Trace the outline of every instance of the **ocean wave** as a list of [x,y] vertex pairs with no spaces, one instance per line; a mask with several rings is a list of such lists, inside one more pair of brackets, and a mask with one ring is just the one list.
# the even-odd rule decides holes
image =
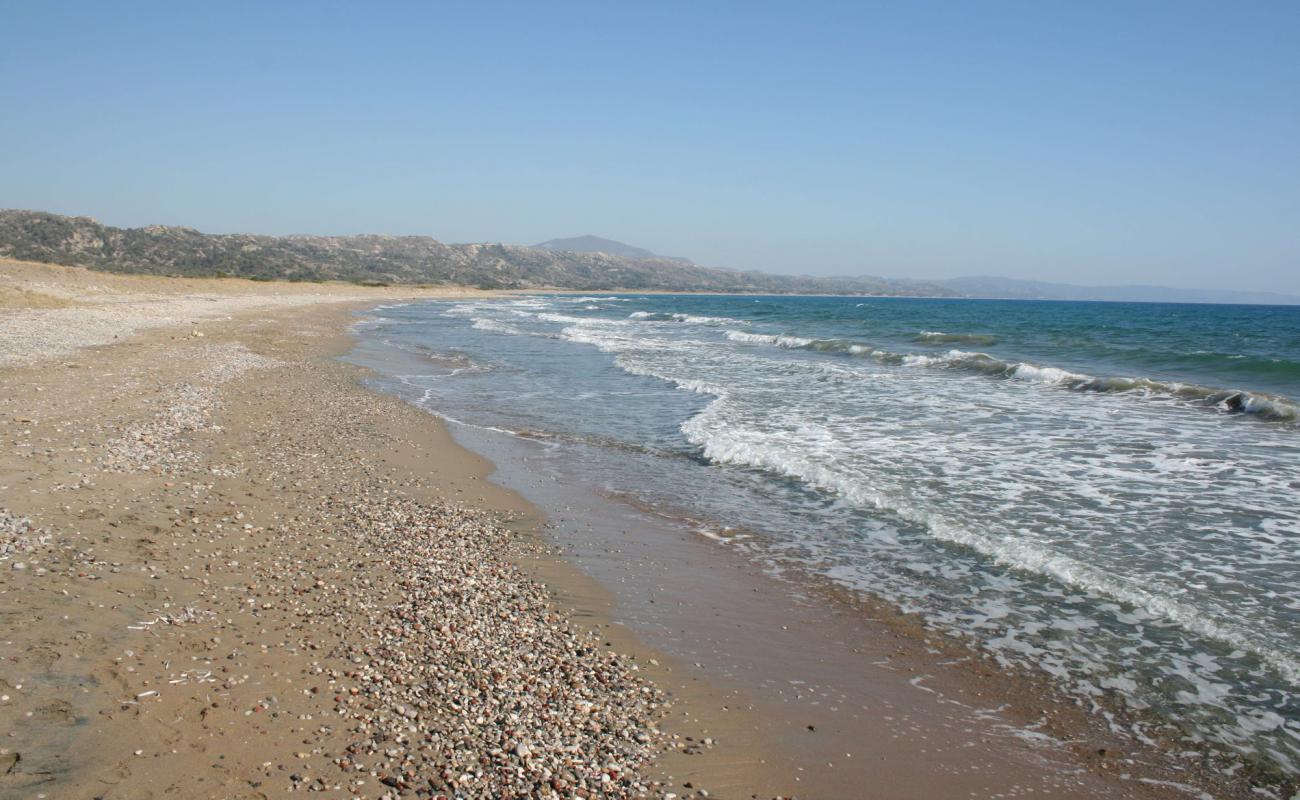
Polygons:
[[1264,393],[1141,377],[1095,376],[1051,366],[1003,360],[982,352],[951,350],[945,354],[896,353],[862,342],[834,339],[810,339],[796,336],[752,333],[728,329],[725,336],[732,341],[871,358],[881,363],[910,367],[934,367],[975,372],[999,378],[1018,380],[1075,391],[1124,394],[1157,399],[1168,398],[1230,414],[1245,414],[1263,420],[1290,423],[1300,422],[1300,407],[1293,399]]
[[488,318],[474,318],[472,325],[473,328],[481,330],[510,335],[527,335],[527,332],[507,323],[502,322]]
[[768,344],[789,349],[798,349],[805,348],[814,343],[815,340],[799,337],[781,335],[757,334],[733,330],[727,330],[725,334],[729,340],[743,343]]
[[455,304],[447,308],[443,313],[456,316],[471,316],[476,313],[480,312],[487,308],[487,304],[482,302],[472,302]]
[[654,369],[629,358],[625,355],[621,355],[615,359],[615,364],[628,373],[641,376],[657,378],[673,384],[678,388],[689,392],[721,398],[727,395],[727,390],[721,386],[704,380],[683,378],[670,373]]
[[1290,399],[1264,393],[1219,388],[1143,377],[1097,376],[1074,372],[1060,368],[1021,362],[1008,362],[983,353],[953,350],[942,356],[905,356],[903,364],[910,366],[940,366],[978,372],[995,376],[1085,392],[1133,394],[1147,397],[1175,399],[1229,413],[1248,414],[1264,420],[1287,422],[1300,421],[1300,408]]
[[921,331],[914,339],[919,343],[932,345],[953,344],[959,344],[990,345],[996,343],[997,337],[990,334],[966,333],[947,333],[939,331]]
[[652,321],[666,321],[681,322],[690,324],[713,325],[740,324],[749,324],[744,321],[726,317],[719,317],[669,312],[659,312],[637,311],[628,315],[629,319]]
[[[566,341],[594,346],[603,352],[619,355],[630,353],[675,353],[680,354],[692,351],[699,345],[695,342],[664,340],[640,337],[626,333],[621,329],[610,329],[593,326],[574,325],[563,328],[558,337]],[[656,374],[655,377],[665,377]]]
[[788,335],[760,334],[734,330],[727,330],[725,334],[727,339],[737,342],[753,344],[766,344],[789,349],[798,349],[863,357],[871,357],[884,363],[902,364],[906,356],[881,349],[867,343],[836,339],[814,339]]
[[955,523],[907,498],[883,492],[836,469],[836,462],[814,448],[801,447],[762,431],[729,424],[723,415],[727,399],[725,394],[682,425],[681,429],[691,443],[701,448],[703,456],[713,462],[761,469],[837,495],[860,507],[883,510],[922,527],[934,538],[972,550],[1003,566],[1036,575],[1140,609],[1157,618],[1168,620],[1185,630],[1251,652],[1293,685],[1300,686],[1300,661],[1238,625],[1212,617],[1206,610],[1160,593],[1147,586],[1120,577],[1036,543],[1011,536],[975,531]]
[[620,326],[630,324],[623,320],[614,320],[595,317],[579,317],[563,314],[548,312],[536,314],[537,319],[549,322],[565,324]]

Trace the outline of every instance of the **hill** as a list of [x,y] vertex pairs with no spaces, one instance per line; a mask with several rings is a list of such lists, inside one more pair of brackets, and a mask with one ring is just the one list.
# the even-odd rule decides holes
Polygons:
[[117,229],[86,217],[71,217],[36,211],[0,210],[0,256],[126,273],[193,276],[236,276],[256,279],[327,280],[393,284],[449,284],[495,288],[538,289],[704,291],[748,293],[810,293],[884,295],[946,295],[952,292],[926,283],[892,281],[873,277],[839,278],[785,276],[703,267],[679,260],[498,244],[447,244],[424,236],[272,236],[248,234],[208,234],[186,227],[156,226]]
[[646,249],[613,240],[590,235],[576,237],[552,239],[533,246],[537,248],[556,251],[581,252],[601,252],[639,260],[663,259],[688,264],[693,263],[688,259],[676,257],[661,256]]

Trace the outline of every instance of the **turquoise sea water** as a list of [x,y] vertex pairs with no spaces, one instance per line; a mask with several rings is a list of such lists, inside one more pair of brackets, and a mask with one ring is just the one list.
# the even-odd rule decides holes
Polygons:
[[885,599],[1012,665],[1046,672],[1102,715],[1117,703],[1141,712],[1135,737],[1160,732],[1293,777],[1300,773],[1300,330],[1300,308],[1275,307],[849,298],[628,296],[526,296],[389,306],[361,325],[363,352],[386,352],[384,385],[452,420],[517,436],[545,449],[555,474],[668,513],[776,571],[811,574]]

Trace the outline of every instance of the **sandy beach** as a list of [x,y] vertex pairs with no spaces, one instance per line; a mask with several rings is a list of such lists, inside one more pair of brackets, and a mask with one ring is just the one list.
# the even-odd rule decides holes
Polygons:
[[[494,464],[458,445],[437,418],[364,386],[365,370],[338,360],[353,347],[347,331],[366,307],[405,298],[466,296],[476,292],[111,276],[70,268],[0,261],[0,590],[0,796],[19,798],[277,797],[303,790],[339,797],[993,797],[1197,797],[1209,786],[1221,797],[1248,790],[1205,772],[1169,773],[1149,754],[1097,731],[1078,709],[1043,707],[1041,695],[872,610],[840,598],[797,598],[707,542],[615,537],[592,507],[586,539],[541,535],[550,521],[533,504],[491,480]],[[673,644],[704,642],[748,670],[712,669]],[[645,617],[682,635],[657,638],[622,622]],[[1066,746],[1053,748],[999,728],[1037,731]]]
[[[8,442],[0,472],[5,630],[0,709],[0,793],[7,797],[275,797],[296,789],[336,792],[342,796],[529,796],[639,796],[663,790],[657,781],[638,777],[638,768],[665,748],[689,757],[710,748],[708,736],[669,732],[691,726],[650,680],[659,660],[639,661],[628,635],[557,607],[540,573],[593,608],[604,601],[597,589],[561,563],[530,533],[538,524],[527,504],[483,480],[491,465],[454,445],[430,416],[358,386],[357,369],[339,362],[356,309],[399,295],[386,290],[117,277],[11,261],[3,266],[5,311],[0,327],[5,389],[0,414]],[[400,296],[456,296],[464,292],[407,292]]]

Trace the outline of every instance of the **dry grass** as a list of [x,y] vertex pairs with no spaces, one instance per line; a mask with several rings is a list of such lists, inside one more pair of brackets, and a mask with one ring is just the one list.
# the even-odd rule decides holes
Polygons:
[[74,302],[66,298],[37,291],[28,290],[23,288],[0,285],[0,308],[61,308],[76,304]]
[[365,303],[424,298],[458,298],[484,295],[482,291],[467,288],[365,287],[342,283],[296,283],[234,279],[188,278],[111,274],[79,268],[0,259],[0,365],[31,362],[66,356],[82,348],[113,344],[148,330],[172,327],[196,331],[200,324],[208,325],[233,315],[308,305],[346,302]]
[[[367,291],[364,287],[342,282],[323,283],[275,281],[255,281],[239,278],[196,278],[114,273],[84,268],[0,258],[0,291],[17,289],[94,302],[120,295],[178,295],[211,294],[226,296],[253,295],[354,294]],[[382,296],[397,292],[369,290],[371,294]],[[409,294],[418,292],[414,287],[399,287]]]

